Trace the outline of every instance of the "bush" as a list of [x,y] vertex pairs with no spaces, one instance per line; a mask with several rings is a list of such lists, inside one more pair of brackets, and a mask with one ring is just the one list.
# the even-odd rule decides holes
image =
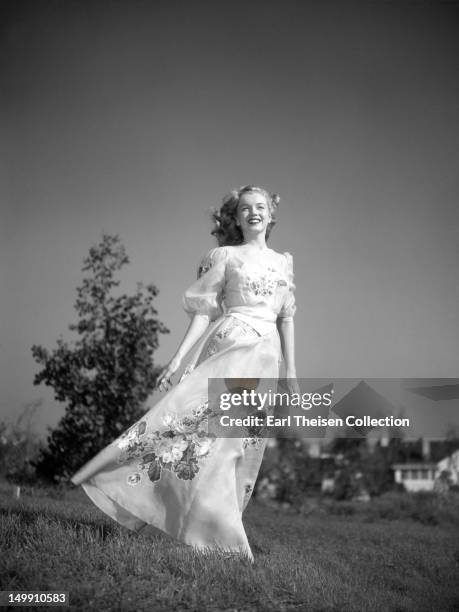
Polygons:
[[0,476],[15,484],[33,483],[36,479],[36,472],[31,462],[38,457],[43,445],[38,439],[31,426],[31,421],[35,409],[41,405],[41,401],[27,406],[14,424],[7,424],[4,422],[0,422]]
[[451,491],[446,495],[439,495],[434,492],[426,492],[422,491],[414,493],[403,492],[405,493],[390,492],[373,499],[368,503],[363,505],[356,502],[343,501],[337,502],[330,502],[326,505],[329,513],[336,515],[346,515],[359,514],[366,520],[371,522],[381,520],[411,520],[426,525],[438,525],[446,523],[459,525],[459,494]]

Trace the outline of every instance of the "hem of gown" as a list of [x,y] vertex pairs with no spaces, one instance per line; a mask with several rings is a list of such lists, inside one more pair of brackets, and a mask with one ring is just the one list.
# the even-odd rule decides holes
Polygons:
[[79,485],[96,506],[107,515],[118,523],[132,531],[138,532],[149,524],[138,517],[137,517],[116,501],[105,493],[98,487],[88,482],[84,482]]
[[236,550],[230,549],[218,546],[203,545],[187,543],[183,540],[179,539],[165,530],[143,520],[138,517],[108,495],[99,487],[89,482],[83,482],[80,485],[86,494],[99,509],[119,524],[137,533],[141,532],[145,528],[150,527],[166,535],[176,542],[189,547],[202,554],[207,554],[211,556],[217,554],[230,555],[236,557],[241,557],[254,563],[253,553],[248,551]]

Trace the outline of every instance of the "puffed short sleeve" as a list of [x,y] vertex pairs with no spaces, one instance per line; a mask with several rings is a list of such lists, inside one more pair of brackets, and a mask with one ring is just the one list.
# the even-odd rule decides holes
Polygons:
[[288,283],[288,291],[278,316],[281,320],[292,320],[296,311],[295,290],[293,266],[293,258],[291,254],[285,251],[284,255],[286,259],[286,272]]
[[221,301],[225,282],[226,263],[228,255],[228,251],[226,247],[218,247],[211,250],[204,256],[199,265],[198,270],[198,278],[186,291],[183,296],[183,305],[184,309],[191,318],[195,314],[207,315],[211,321],[217,319],[223,312]]

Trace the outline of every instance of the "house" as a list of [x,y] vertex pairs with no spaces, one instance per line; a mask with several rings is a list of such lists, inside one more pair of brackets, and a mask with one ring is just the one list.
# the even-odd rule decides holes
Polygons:
[[323,476],[321,483],[321,492],[324,493],[330,493],[334,491],[335,487],[335,480],[334,476]]
[[[438,458],[438,453],[443,448],[440,443],[435,447],[435,443],[427,439],[422,439],[422,449],[424,460],[420,461],[400,463],[393,464],[394,476],[395,482],[403,485],[407,491],[418,491],[422,490],[429,491],[434,490],[438,481],[446,476],[448,482],[455,485],[459,484],[459,449],[440,460],[435,460],[435,454]],[[438,451],[432,453],[432,446]]]
[[414,462],[410,463],[399,463],[392,466],[395,482],[404,485],[406,490],[414,492],[422,490],[430,491],[434,489],[435,481],[437,473],[437,464],[429,462]]

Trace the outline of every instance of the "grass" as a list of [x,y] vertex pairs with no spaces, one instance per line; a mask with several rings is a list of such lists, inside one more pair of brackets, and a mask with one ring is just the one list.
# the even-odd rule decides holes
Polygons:
[[[433,497],[388,496],[367,504],[332,502],[312,508],[306,515],[289,514],[264,506],[252,499],[244,515],[244,523],[255,557],[254,566],[243,560],[206,557],[154,530],[145,535],[136,534],[121,527],[98,510],[81,490],[25,490],[19,500],[12,497],[12,485],[2,484],[0,488],[0,537],[1,545],[0,578],[2,590],[69,591],[71,610],[182,611],[210,612],[297,611],[451,611],[459,609],[459,511],[444,511],[449,502],[432,501]],[[429,511],[415,512],[427,504],[432,506]]]

